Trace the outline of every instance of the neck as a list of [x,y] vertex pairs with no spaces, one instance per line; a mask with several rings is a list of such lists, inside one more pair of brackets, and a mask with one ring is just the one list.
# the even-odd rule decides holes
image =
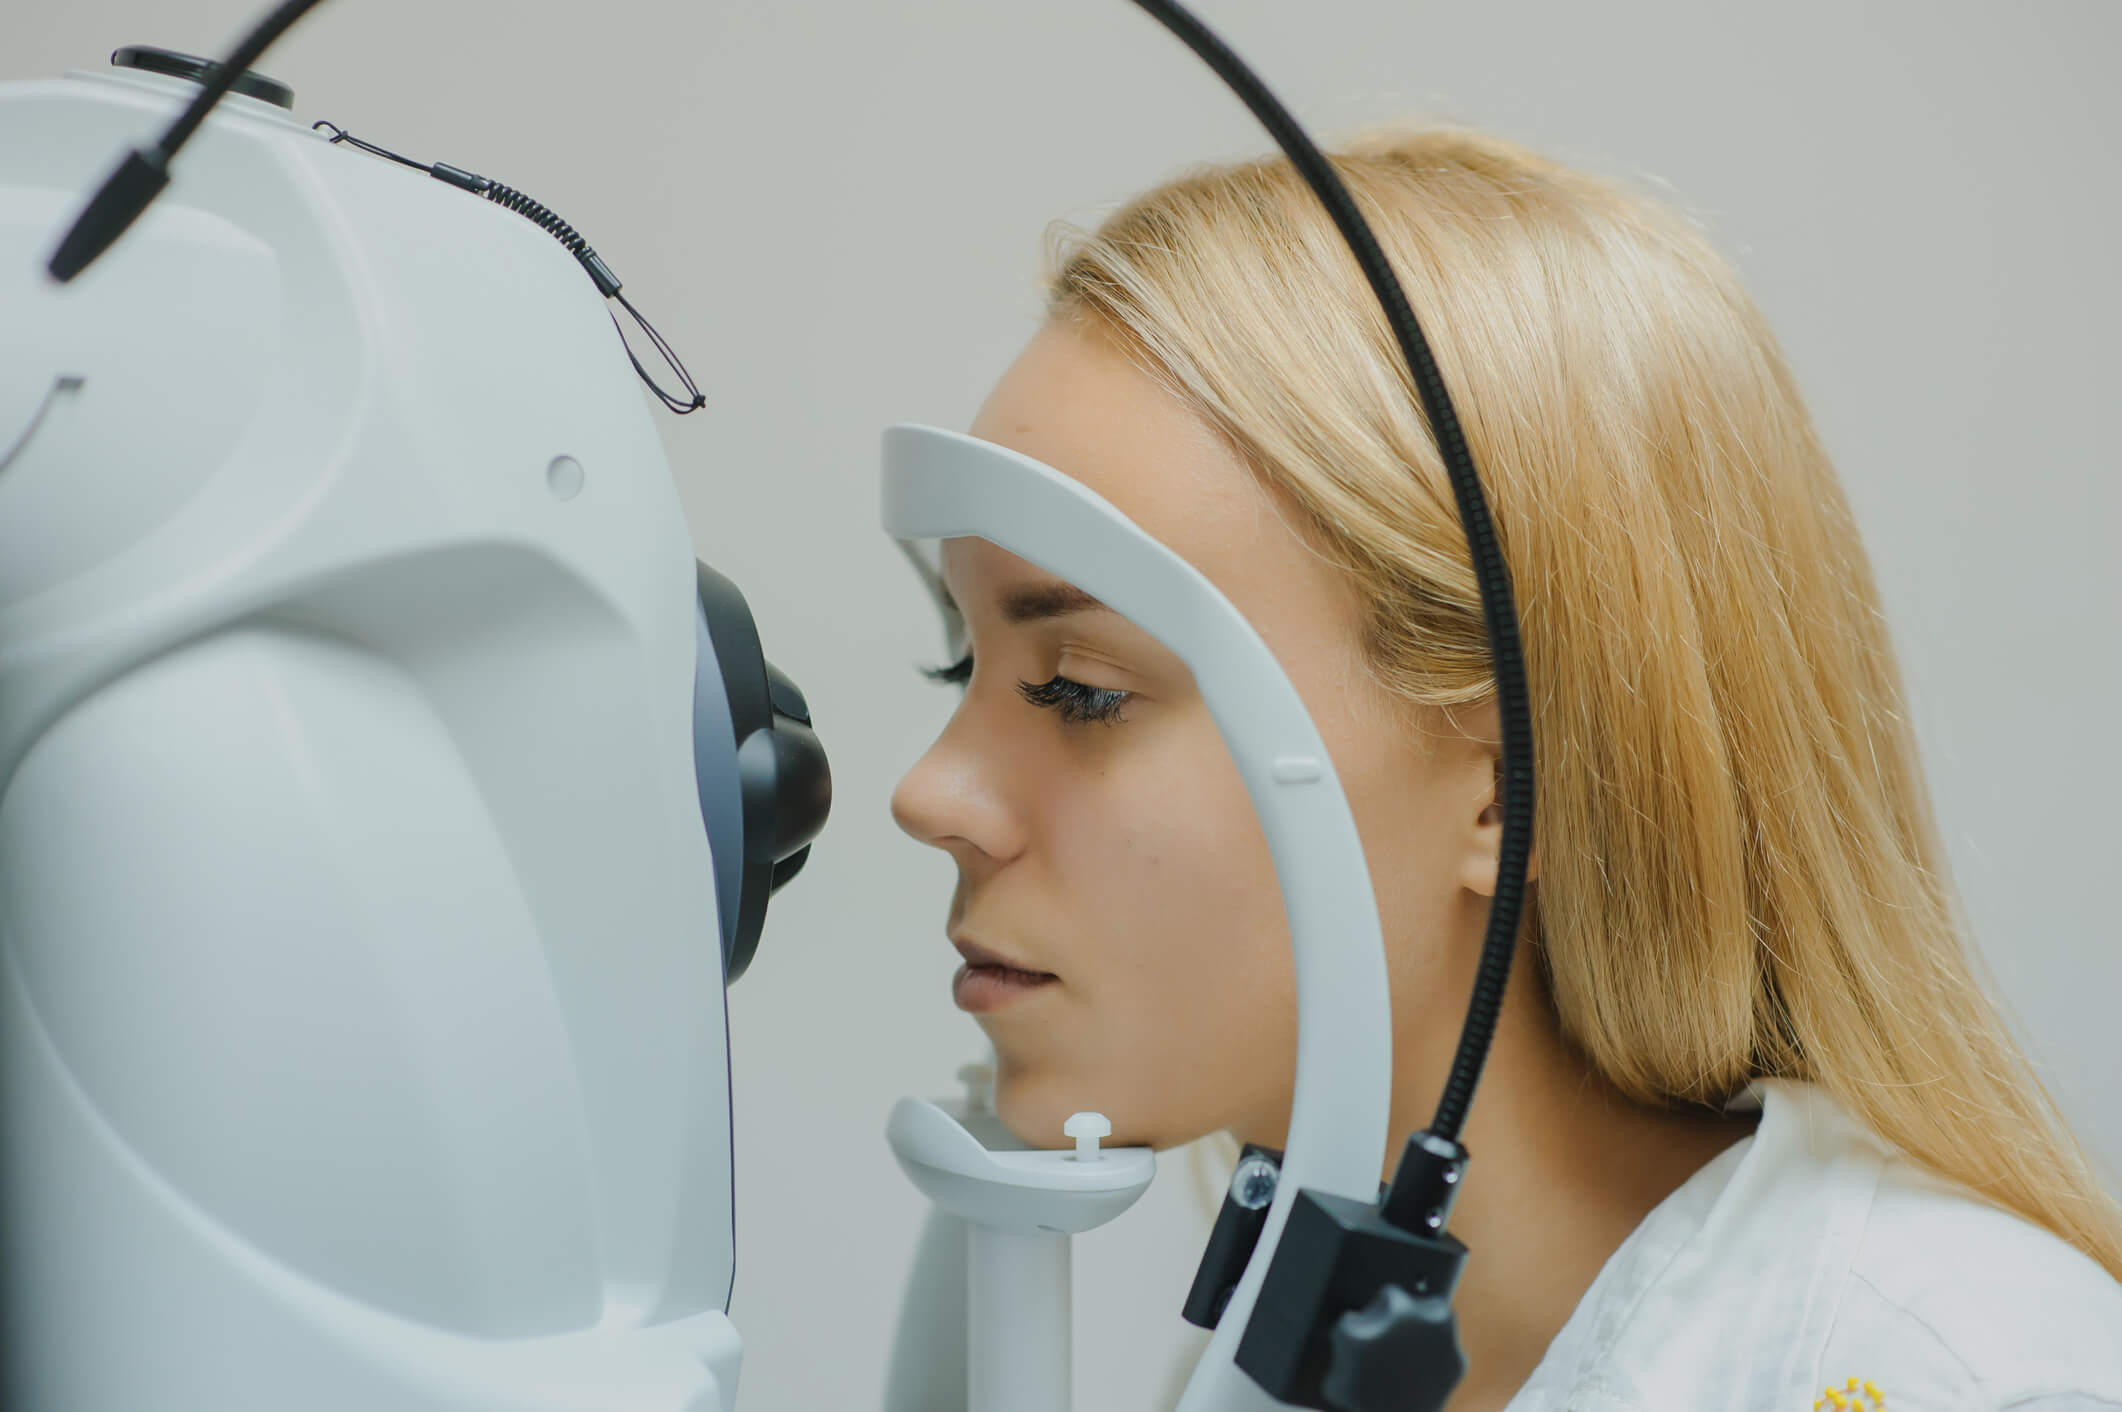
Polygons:
[[[1453,1303],[1469,1373],[1449,1404],[1449,1412],[1486,1412],[1503,1407],[1528,1378],[1609,1257],[1654,1207],[1719,1152],[1751,1131],[1753,1117],[1654,1110],[1630,1103],[1563,1041],[1527,964],[1516,975],[1462,1140],[1470,1155],[1466,1182],[1448,1227],[1471,1252]],[[1428,1124],[1457,1036],[1449,1035],[1428,1055],[1401,1049],[1396,1066],[1392,1142],[1385,1176],[1389,1178],[1405,1134]]]

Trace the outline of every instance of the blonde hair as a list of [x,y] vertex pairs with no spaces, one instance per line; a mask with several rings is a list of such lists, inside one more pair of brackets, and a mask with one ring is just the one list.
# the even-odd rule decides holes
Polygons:
[[[1463,419],[1514,578],[1533,699],[1541,870],[1528,928],[1561,1029],[1622,1092],[1644,1105],[1717,1105],[1762,1075],[1814,1081],[1885,1139],[1945,1178],[2064,1237],[2122,1280],[2122,1221],[1978,982],[1932,813],[1872,575],[1848,506],[1773,334],[1725,261],[1678,211],[1483,134],[1437,131],[1372,133],[1332,158],[1404,285]],[[1319,202],[1281,157],[1194,169],[1128,203],[1090,233],[1059,225],[1049,236],[1048,314],[1106,332],[1273,487],[1362,594],[1367,652],[1382,682],[1409,704],[1445,710],[1486,702],[1494,692],[1476,586],[1447,479],[1388,323]]]

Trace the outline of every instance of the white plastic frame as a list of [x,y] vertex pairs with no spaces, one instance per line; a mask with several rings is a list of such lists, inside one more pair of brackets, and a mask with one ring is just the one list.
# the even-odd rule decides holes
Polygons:
[[[1087,487],[1037,460],[996,444],[940,428],[901,423],[883,434],[882,518],[885,529],[903,542],[968,537],[984,539],[1089,593],[1164,644],[1187,664],[1248,791],[1270,849],[1290,928],[1298,1001],[1298,1047],[1294,1100],[1282,1174],[1261,1240],[1179,1404],[1180,1412],[1276,1405],[1235,1365],[1234,1356],[1297,1189],[1304,1188],[1374,1200],[1385,1154],[1391,1081],[1391,1029],[1382,936],[1360,839],[1330,758],[1298,694],[1257,632],[1205,576]],[[948,604],[932,565],[913,551],[941,604]]]

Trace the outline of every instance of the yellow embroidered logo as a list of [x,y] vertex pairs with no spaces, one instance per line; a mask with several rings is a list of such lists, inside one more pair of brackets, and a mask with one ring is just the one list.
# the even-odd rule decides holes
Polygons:
[[1883,1394],[1874,1383],[1853,1377],[1841,1388],[1829,1386],[1814,1404],[1814,1412],[1886,1412],[1886,1402]]

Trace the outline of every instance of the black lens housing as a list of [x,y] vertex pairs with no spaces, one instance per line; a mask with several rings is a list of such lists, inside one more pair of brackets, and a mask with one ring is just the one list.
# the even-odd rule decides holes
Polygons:
[[[695,710],[696,720],[717,722],[706,730],[696,728],[695,763],[703,794],[702,809],[716,861],[726,985],[742,975],[755,956],[770,896],[800,872],[829,814],[832,794],[829,763],[800,688],[766,659],[748,604],[734,583],[702,562],[695,565],[700,615],[713,659],[696,673],[695,692],[721,691],[727,712]],[[712,789],[736,790],[735,810],[729,800],[704,797]]]

